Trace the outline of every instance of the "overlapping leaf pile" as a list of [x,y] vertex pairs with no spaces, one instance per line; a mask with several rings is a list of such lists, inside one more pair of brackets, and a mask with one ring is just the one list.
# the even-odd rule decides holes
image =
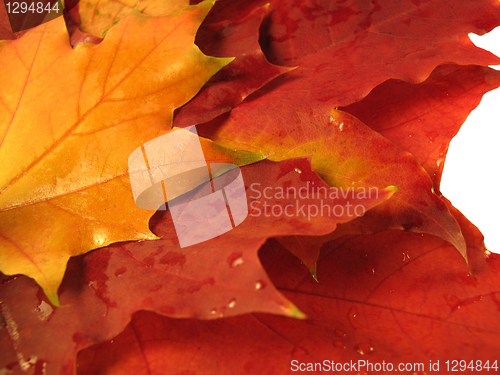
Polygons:
[[[286,374],[294,372],[292,364],[368,360],[374,363],[425,363],[450,360],[481,361],[493,365],[500,351],[500,257],[485,250],[481,233],[438,190],[448,144],[484,93],[500,86],[500,73],[486,66],[500,63],[500,59],[472,45],[466,34],[484,34],[500,24],[500,2],[493,0],[362,1],[223,0],[188,6],[185,0],[129,2],[102,0],[78,4],[64,18],[58,18],[18,35],[12,35],[0,6],[0,36],[9,40],[0,43],[0,272],[0,374],[127,374],[138,373],[185,374]],[[143,211],[134,204],[127,169],[127,156],[144,143],[178,127],[196,126],[207,161],[240,165],[251,213],[244,222],[228,233],[196,245],[180,248],[169,211]],[[342,207],[342,215],[301,213],[299,207],[325,207]],[[291,188],[308,193],[298,199],[273,193]],[[333,189],[354,194],[335,198],[317,193]],[[365,214],[347,214],[349,206],[363,205]],[[187,184],[192,189],[207,181],[192,180]],[[282,207],[294,207],[292,216]],[[358,193],[375,190],[376,196]]]

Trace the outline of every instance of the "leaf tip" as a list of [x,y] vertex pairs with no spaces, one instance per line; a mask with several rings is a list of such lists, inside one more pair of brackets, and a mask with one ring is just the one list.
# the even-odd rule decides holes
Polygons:
[[58,291],[45,291],[45,293],[51,304],[56,307],[61,307],[57,292]]
[[399,191],[399,188],[396,186],[390,185],[392,186],[388,186],[384,189],[387,191],[391,193],[391,195]]
[[314,269],[310,270],[311,275],[316,282],[319,283],[317,276],[317,272],[316,267]]
[[225,66],[227,65],[236,59],[236,57],[230,57],[220,58],[219,57],[215,58],[219,61],[220,61],[221,65]]
[[145,239],[146,240],[159,240],[162,238],[158,236],[152,232],[150,232]]
[[266,159],[272,154],[268,153],[255,153],[255,162],[261,161]]
[[288,316],[291,317],[299,319],[303,319],[302,320],[307,318],[306,314],[305,314],[301,311],[293,304],[291,304],[289,311]]

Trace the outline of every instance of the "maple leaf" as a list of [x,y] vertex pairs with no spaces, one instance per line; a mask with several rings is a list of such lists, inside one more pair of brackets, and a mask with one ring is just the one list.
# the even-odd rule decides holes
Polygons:
[[[258,43],[259,29],[263,18],[268,12],[269,6],[256,7],[249,12],[241,7],[232,7],[231,16],[226,19],[218,16],[218,7],[209,12],[208,17],[199,28],[195,42],[206,55],[218,57],[234,57],[232,64],[224,67],[208,81],[198,95],[177,111],[174,124],[179,127],[184,127],[209,121],[222,113],[226,112],[242,101],[249,95],[277,76],[294,69],[270,64],[262,52]],[[79,11],[80,21],[77,21],[82,31],[97,36],[103,35],[112,24],[112,19],[117,20],[131,11],[132,3],[126,4],[112,0],[84,4]],[[155,16],[160,16],[171,13],[187,5],[182,1],[176,0],[168,2],[150,0],[145,2],[141,2],[138,9],[145,14]]]
[[[395,80],[388,81],[375,88],[365,99],[342,109],[354,115],[402,149],[411,152],[432,178],[434,191],[439,195],[439,184],[446,154],[450,140],[457,132],[469,113],[479,102],[484,93],[500,85],[500,73],[487,67],[450,65],[438,67],[425,82],[417,85]],[[313,272],[321,248],[325,243],[357,231],[364,232],[365,225],[360,221],[340,225],[334,232],[325,236],[279,238],[280,243],[301,259]]]
[[0,6],[0,40],[13,39],[14,39],[14,37],[8,16],[7,9],[4,7]]
[[[169,212],[155,214],[149,225],[162,240],[110,245],[70,260],[60,291],[63,308],[55,309],[36,283],[24,276],[0,276],[0,373],[73,373],[77,367],[80,374],[154,372],[225,374],[286,374],[294,372],[289,361],[308,362],[366,360],[391,363],[440,361],[455,359],[493,361],[499,350],[499,257],[486,251],[481,233],[439,193],[439,179],[448,142],[483,93],[497,85],[498,74],[480,66],[438,66],[446,64],[496,64],[499,60],[471,45],[467,32],[484,33],[500,23],[500,3],[495,1],[455,2],[433,0],[404,2],[347,0],[343,2],[272,0],[266,13],[265,0],[220,0],[196,35],[204,52],[224,50],[219,56],[228,56],[239,49],[242,37],[252,42],[242,44],[241,62],[250,49],[270,69],[256,44],[256,29],[259,25],[261,46],[271,62],[299,68],[281,75],[254,93],[271,75],[253,81],[247,65],[240,81],[224,76],[205,86],[191,106],[191,117],[184,125],[205,121],[235,106],[231,112],[197,128],[199,132],[232,148],[261,152],[256,155],[230,151],[206,140],[214,154],[207,159],[218,162],[239,155],[255,161],[270,153],[275,162],[266,161],[242,168],[253,214],[256,201],[267,195],[264,186],[313,190],[309,182],[326,188],[305,159],[289,159],[298,156],[310,156],[314,170],[331,185],[343,188],[397,185],[400,190],[388,200],[393,191],[385,188],[382,199],[363,202],[371,209],[361,218],[293,217],[283,215],[283,206],[293,202],[275,195],[268,199],[271,207],[249,218],[228,233],[188,248],[179,247]],[[301,263],[272,238],[260,249],[261,263],[255,254],[268,237],[277,237],[282,244],[316,245],[315,252],[293,251],[310,268],[318,267],[321,283],[315,283]],[[158,122],[152,139],[171,126],[171,105],[161,127]],[[202,195],[202,186],[176,199],[180,201]],[[241,34],[233,40],[229,34],[212,44],[221,29]],[[451,243],[468,257],[470,274]],[[387,228],[410,229],[440,236],[393,231]],[[152,36],[138,31],[137,44]],[[221,96],[222,100],[205,106],[204,100]],[[290,319],[299,316],[297,307],[308,316],[305,320]],[[257,191],[250,187],[252,182],[262,183]],[[24,238],[46,241],[29,233]],[[280,216],[272,211],[277,205],[282,208]],[[114,13],[118,3],[108,2]],[[422,119],[423,125],[413,120],[413,115]],[[204,180],[192,180],[193,188]],[[317,206],[317,198],[305,202]],[[222,92],[235,89],[227,98]],[[79,43],[88,36],[74,38]],[[163,101],[157,111],[165,110]]]
[[139,2],[136,0],[127,0],[123,1],[111,0],[92,0],[77,4],[80,21],[79,26],[82,31],[100,38],[104,36],[107,30],[109,29],[121,19],[129,14],[137,5],[137,10],[144,14],[152,16],[166,16],[189,6],[189,0],[144,0]]
[[[273,285],[258,260],[257,252],[268,237],[289,234],[319,234],[331,231],[337,223],[352,220],[353,214],[309,216],[306,211],[311,207],[322,205],[344,207],[361,203],[368,209],[393,195],[393,188],[380,191],[378,198],[364,199],[353,198],[321,199],[310,186],[327,187],[311,169],[309,161],[304,159],[293,159],[278,163],[265,161],[241,168],[251,209],[247,219],[230,232],[202,243],[185,248],[180,247],[169,214],[153,217],[152,230],[161,236],[161,240],[111,245],[70,261],[66,275],[60,289],[61,308],[53,309],[34,282],[24,277],[3,277],[0,286],[0,311],[7,325],[0,340],[0,350],[4,355],[0,362],[0,368],[7,367],[17,358],[7,354],[14,350],[18,358],[24,358],[19,366],[27,366],[28,358],[37,358],[34,368],[44,362],[48,372],[70,374],[76,353],[87,346],[107,340],[119,333],[129,321],[132,314],[141,309],[153,310],[165,315],[179,318],[194,317],[202,319],[213,319],[258,311],[297,317],[303,316]],[[277,191],[293,186],[297,191],[309,191],[299,202],[292,195],[279,198],[277,193],[267,200],[259,198],[269,194],[270,189]],[[303,215],[277,215],[277,206],[283,209],[290,205],[295,210],[307,208]]]
[[249,14],[236,7],[228,19],[221,18],[216,6],[209,14],[197,33],[196,43],[205,54],[220,57],[235,56],[234,62],[223,68],[206,83],[198,95],[177,111],[174,118],[174,124],[179,127],[183,127],[206,122],[228,111],[240,103],[249,95],[257,90],[276,77],[294,69],[269,64],[258,43],[259,31],[263,18],[269,12],[268,5],[253,9]]
[[[355,1],[340,5],[330,2],[305,3],[298,8],[294,2],[283,1],[270,4],[272,9],[270,26],[266,29],[268,46],[265,51],[273,62],[297,65],[298,68],[277,78],[244,103],[233,109],[228,116],[217,119],[200,128],[200,133],[225,145],[274,154],[272,160],[281,160],[285,157],[314,155],[313,166],[330,185],[345,187],[350,183],[358,183],[369,176],[373,185],[377,175],[383,186],[398,185],[401,194],[357,221],[350,222],[343,234],[371,233],[386,229],[404,229],[433,234],[449,240],[465,258],[465,244],[458,225],[439,196],[432,191],[432,183],[424,173],[400,172],[401,162],[418,164],[403,153],[389,161],[380,155],[389,148],[388,143],[377,144],[377,136],[369,141],[355,143],[342,129],[347,117],[343,113],[331,114],[331,107],[349,104],[364,97],[373,87],[389,78],[395,78],[416,82],[422,82],[437,65],[450,61],[460,64],[492,64],[500,62],[498,58],[473,46],[467,36],[467,32],[484,32],[499,23],[500,5],[485,1],[484,8],[461,3],[454,7],[454,12],[451,16],[447,6],[441,2],[429,2],[419,6],[409,3],[393,9],[384,0],[367,6]],[[436,33],[439,22],[434,23],[432,28],[422,30],[422,20],[432,17],[446,23],[446,33]],[[292,249],[314,272],[314,262],[319,250],[315,245],[313,253],[300,254]],[[340,131],[333,138],[331,126],[338,126]],[[421,186],[420,194],[414,195],[415,186]],[[372,45],[381,46],[374,54]],[[449,17],[438,17],[445,12]],[[393,162],[394,169],[387,168]],[[485,17],[486,9],[491,13]]]
[[[486,258],[481,253],[483,268],[475,278],[467,273],[460,256],[450,245],[435,237],[399,231],[388,231],[373,235],[356,237],[340,246],[332,246],[322,256],[318,266],[325,276],[320,285],[312,280],[298,261],[274,241],[270,241],[261,252],[261,259],[275,285],[309,317],[305,321],[263,314],[254,314],[214,321],[176,320],[145,312],[136,313],[126,330],[111,341],[82,351],[78,358],[79,374],[122,374],[141,371],[144,367],[154,374],[167,368],[173,373],[192,372],[208,374],[294,374],[292,364],[324,362],[347,363],[363,360],[373,363],[391,363],[396,368],[401,363],[424,363],[425,367],[415,371],[429,372],[429,359],[434,363],[440,359],[440,373],[447,373],[445,361],[455,359],[495,363],[500,347],[499,283],[500,255],[493,254]],[[365,367],[354,371],[369,371]]]
[[[368,212],[364,216],[349,222],[341,234],[338,230],[334,235],[363,234],[389,229],[402,229],[429,233],[442,237],[454,245],[464,257],[466,249],[459,225],[447,209],[445,203],[432,191],[433,183],[425,171],[411,154],[401,151],[389,141],[367,127],[358,120],[343,112],[333,110],[329,116],[290,120],[296,122],[296,126],[286,133],[274,128],[282,125],[274,117],[278,110],[256,114],[248,114],[244,104],[233,109],[228,119],[223,119],[221,124],[214,123],[200,127],[200,133],[207,135],[211,138],[233,147],[240,143],[240,148],[255,149],[271,154],[270,160],[281,160],[291,157],[300,157],[312,155],[312,166],[328,184],[345,190],[355,187],[368,185],[382,187],[390,185],[397,186],[399,191],[392,199]],[[299,245],[288,248],[296,255],[315,273],[315,261],[319,252],[319,247],[315,246],[310,249],[304,249]],[[258,125],[235,128],[242,122],[250,122]],[[247,104],[254,106],[255,100]],[[267,101],[263,95],[262,102]]]
[[435,191],[439,191],[440,181],[449,144],[469,114],[478,104],[485,93],[500,86],[500,72],[486,67],[470,66],[444,65],[436,68],[425,82],[415,85],[397,80],[390,80],[374,88],[367,97],[360,101],[342,109],[356,117],[391,141],[403,150],[411,152],[432,178]]
[[[299,62],[303,69],[297,70],[291,76],[309,75],[307,70],[317,68],[314,77],[307,82],[303,82],[302,87],[312,89],[320,99],[331,99],[334,106],[346,105],[363,98],[373,87],[389,78],[397,78],[414,82],[422,82],[438,64],[453,62],[462,65],[472,64],[485,65],[498,63],[498,59],[490,53],[474,46],[467,35],[471,32],[482,35],[500,24],[500,4],[495,0],[481,0],[473,3],[465,1],[455,2],[445,0],[409,1],[395,5],[389,0],[366,1],[352,0],[337,2],[325,0],[309,1],[299,4],[290,0],[275,0],[271,3],[271,17],[262,40],[264,52],[271,62],[281,65],[296,66]],[[352,93],[343,88],[351,87]]]
[[[149,229],[147,223],[153,212],[137,208],[131,194],[127,171],[127,158],[133,150],[166,131],[171,123],[173,110],[191,98],[207,79],[231,60],[206,57],[193,43],[195,32],[212,3],[206,2],[166,18],[152,18],[134,12],[112,29],[102,43],[71,48],[63,19],[59,18],[29,31],[21,39],[0,43],[0,57],[4,62],[0,68],[1,93],[0,100],[0,159],[3,166],[0,177],[1,271],[6,274],[22,273],[35,279],[43,288],[53,303],[57,304],[57,289],[64,274],[66,262],[70,257],[116,241],[157,238]],[[65,100],[60,99],[60,92],[65,92]]]

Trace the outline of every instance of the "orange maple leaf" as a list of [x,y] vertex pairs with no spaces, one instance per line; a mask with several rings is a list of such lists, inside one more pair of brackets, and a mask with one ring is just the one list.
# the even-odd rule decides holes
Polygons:
[[121,19],[129,14],[136,5],[141,13],[152,16],[165,16],[189,6],[189,0],[144,0],[139,3],[137,0],[92,0],[79,3],[80,29],[85,32],[101,38],[104,32]]
[[22,273],[36,280],[54,304],[58,304],[57,291],[64,274],[68,258],[117,241],[153,239],[158,238],[148,229],[148,220],[154,212],[138,208],[132,196],[127,167],[128,157],[132,151],[170,128],[174,109],[189,101],[211,76],[231,60],[205,56],[194,44],[195,32],[215,1],[208,1],[166,17],[149,17],[134,10],[109,31],[102,43],[71,48],[67,31],[62,17],[31,30],[18,40],[0,42],[0,83],[0,162],[2,166],[0,173],[0,271],[9,275]]

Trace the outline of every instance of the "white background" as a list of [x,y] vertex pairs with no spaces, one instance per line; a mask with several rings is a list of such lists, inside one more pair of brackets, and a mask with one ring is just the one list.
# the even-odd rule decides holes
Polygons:
[[[466,217],[480,229],[485,237],[485,245],[491,252],[500,253],[500,92],[499,88],[486,94],[477,108],[471,113],[455,138],[451,141],[444,167],[441,185],[441,191]],[[500,26],[491,32],[481,37],[474,34],[469,35],[474,44],[495,54],[500,57]],[[500,65],[490,67],[500,70]]]

